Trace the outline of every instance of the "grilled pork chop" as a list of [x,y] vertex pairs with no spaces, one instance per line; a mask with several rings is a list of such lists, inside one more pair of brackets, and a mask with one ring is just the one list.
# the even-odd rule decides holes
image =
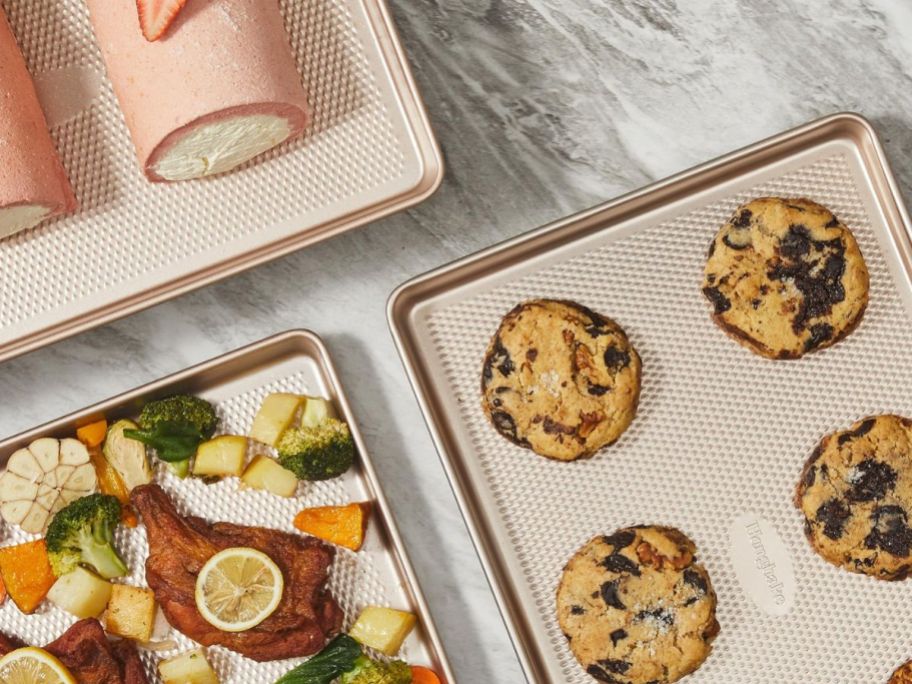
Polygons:
[[0,633],[0,657],[1,657],[12,651],[24,646],[25,644],[18,640]]
[[[180,516],[168,495],[155,484],[137,487],[132,491],[131,500],[147,530],[150,552],[146,565],[146,579],[170,624],[185,635],[205,646],[220,645],[260,662],[310,655],[319,651],[341,628],[344,614],[326,588],[327,574],[334,557],[334,549],[315,539],[264,528],[247,527],[226,523],[210,523],[200,518]],[[231,547],[250,547],[267,554],[284,574],[284,594],[275,612],[256,627],[241,633],[230,633],[219,630],[204,619],[195,607],[195,587],[198,574],[208,560],[218,552]]]
[[[74,624],[55,641],[43,648],[57,657],[69,670],[80,684],[148,684],[145,672],[135,646],[130,641],[109,642],[100,623],[94,619],[86,619]],[[0,656],[24,645],[17,640],[0,634]]]

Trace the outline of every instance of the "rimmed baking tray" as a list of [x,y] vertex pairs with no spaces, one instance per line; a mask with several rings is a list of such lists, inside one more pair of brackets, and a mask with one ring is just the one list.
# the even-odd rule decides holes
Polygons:
[[[637,522],[678,526],[695,540],[717,590],[722,631],[707,662],[686,681],[748,684],[886,682],[893,668],[912,656],[912,631],[906,618],[912,606],[909,588],[843,572],[815,556],[803,536],[803,521],[790,501],[803,463],[822,435],[872,413],[912,413],[912,356],[908,352],[912,298],[909,220],[876,133],[868,122],[855,114],[838,114],[805,125],[608,203],[534,231],[410,281],[394,292],[389,304],[390,326],[528,677],[535,682],[583,684],[593,681],[576,663],[555,620],[554,597],[563,564],[589,537]],[[838,345],[795,362],[773,362],[756,356],[733,342],[711,322],[709,308],[700,291],[706,249],[719,227],[739,203],[761,195],[805,196],[829,206],[857,235],[871,273],[870,306],[859,329]],[[541,458],[502,439],[484,419],[478,389],[483,353],[502,316],[519,301],[534,297],[571,298],[615,319],[626,329],[645,362],[639,415],[619,442],[590,459],[567,464]]]
[[[455,682],[440,640],[362,438],[325,345],[315,334],[307,331],[291,331],[267,339],[118,396],[0,442],[0,464],[15,450],[42,436],[71,437],[82,419],[101,413],[111,419],[134,415],[146,401],[175,393],[193,393],[216,403],[220,417],[219,432],[246,434],[262,398],[269,392],[283,391],[330,398],[350,426],[359,452],[358,464],[344,477],[324,482],[302,484],[295,499],[284,499],[263,491],[240,490],[236,477],[209,486],[199,479],[178,480],[159,463],[156,467],[156,479],[173,497],[183,512],[214,520],[293,531],[292,518],[301,508],[368,500],[375,503],[364,547],[357,553],[339,548],[330,573],[330,588],[346,615],[345,628],[349,628],[364,605],[386,605],[418,614],[418,624],[405,643],[400,656],[409,662],[431,666],[445,682]],[[35,616],[22,615],[9,600],[0,609],[0,629],[31,644],[44,645],[61,634],[75,619],[46,601]],[[211,647],[207,653],[223,684],[271,683],[297,663],[291,660],[260,664],[220,647]],[[148,550],[142,526],[135,530],[119,529],[118,545],[133,573],[126,582],[144,586],[144,560]],[[159,653],[140,651],[152,682],[159,681],[154,663],[176,651]],[[195,643],[174,630],[162,634],[177,641],[179,651],[191,648]],[[29,538],[23,533],[6,526],[3,532],[4,545]]]
[[442,159],[384,0],[279,0],[312,109],[312,122],[303,136],[225,176],[178,184],[150,184],[142,175],[91,29],[87,9],[83,0],[2,0],[52,124],[52,132],[82,208],[75,214],[0,242],[0,272],[4,273],[0,301],[0,360],[4,360],[141,309],[413,205],[433,193],[443,177]]

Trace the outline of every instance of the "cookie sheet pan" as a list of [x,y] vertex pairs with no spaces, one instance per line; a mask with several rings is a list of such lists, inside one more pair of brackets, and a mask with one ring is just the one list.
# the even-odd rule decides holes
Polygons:
[[83,0],[2,0],[37,86],[60,154],[81,205],[80,212],[1,241],[0,360],[7,359],[142,309],[415,204],[432,194],[442,179],[443,161],[384,0],[269,0],[280,4],[310,104],[312,119],[304,135],[226,175],[178,184],[150,184],[140,171],[127,130],[110,85]]
[[[41,436],[73,436],[77,424],[86,417],[103,412],[109,420],[135,415],[145,401],[179,392],[194,393],[216,403],[220,418],[219,432],[247,433],[262,398],[269,392],[282,391],[329,397],[351,428],[360,455],[354,468],[341,478],[323,482],[300,484],[296,498],[284,499],[263,491],[241,490],[238,478],[228,478],[211,486],[198,479],[179,480],[159,462],[155,469],[155,478],[174,499],[182,513],[198,515],[211,520],[263,526],[293,532],[292,517],[305,507],[370,500],[374,504],[364,548],[358,553],[339,548],[330,573],[330,589],[345,612],[345,629],[349,628],[364,605],[384,605],[410,611],[418,615],[418,624],[403,646],[400,657],[414,663],[431,665],[445,683],[455,682],[439,638],[361,436],[325,346],[315,334],[291,330],[74,413],[0,443],[0,465],[15,451]],[[25,616],[9,601],[0,607],[0,629],[36,646],[50,642],[76,620],[46,601],[35,615]],[[297,659],[260,664],[220,647],[207,648],[208,655],[223,684],[269,684],[297,664]],[[117,542],[132,573],[126,582],[144,587],[144,562],[148,549],[142,525],[135,530],[119,529]],[[193,642],[168,626],[160,614],[157,637],[176,640],[178,649],[157,653],[140,650],[151,682],[160,681],[155,667],[158,660],[195,646]],[[19,530],[3,524],[0,538],[4,545],[29,539]]]
[[[791,498],[804,462],[821,436],[867,415],[890,411],[912,415],[912,327],[912,268],[909,219],[874,129],[854,113],[824,118],[413,279],[393,293],[388,309],[392,331],[530,682],[591,684],[570,652],[555,617],[555,592],[564,562],[589,538],[632,523],[675,525],[694,539],[718,594],[721,632],[707,661],[686,682],[724,684],[884,684],[895,667],[912,656],[912,595],[907,584],[884,582],[831,567],[811,550]],[[871,273],[870,305],[860,327],[840,344],[797,361],[766,361],[738,345],[714,325],[700,288],[706,250],[719,227],[740,203],[761,195],[804,196],[829,206],[856,234]],[[544,459],[501,438],[482,415],[479,387],[483,353],[502,316],[518,302],[531,297],[572,298],[618,321],[643,357],[644,377],[638,416],[620,441],[589,459],[566,464]]]

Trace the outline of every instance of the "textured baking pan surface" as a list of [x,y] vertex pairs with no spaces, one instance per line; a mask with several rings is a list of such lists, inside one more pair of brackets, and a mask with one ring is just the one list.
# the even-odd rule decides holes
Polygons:
[[[912,372],[908,219],[873,129],[860,116],[837,115],[808,125],[426,275],[402,286],[390,301],[393,331],[529,678],[536,682],[587,684],[593,681],[577,664],[555,619],[555,593],[564,563],[588,538],[634,523],[675,525],[693,538],[716,587],[721,632],[706,663],[686,682],[757,684],[882,684],[898,664],[912,657],[911,595],[908,584],[884,582],[831,567],[811,550],[791,498],[803,464],[822,435],[881,411],[912,415]],[[767,361],[740,347],[714,325],[700,288],[706,250],[717,230],[741,202],[763,195],[811,198],[829,207],[855,232],[871,272],[870,304],[861,326],[842,343],[798,361]],[[488,423],[480,406],[479,387],[483,352],[501,317],[521,300],[536,297],[571,298],[617,320],[643,357],[644,375],[639,415],[618,443],[588,460],[566,463],[551,461],[508,443]]]
[[279,0],[311,108],[312,120],[303,137],[289,142],[227,175],[172,185],[149,183],[141,173],[91,28],[83,0],[2,0],[5,9],[33,74],[58,148],[82,208],[77,213],[0,242],[3,287],[0,293],[0,359],[8,358],[126,314],[411,205],[433,192],[443,174],[439,153],[383,0]]
[[[357,465],[344,476],[330,481],[300,484],[296,498],[284,499],[263,491],[240,490],[238,478],[228,478],[210,486],[197,479],[178,480],[160,462],[156,464],[156,479],[174,499],[181,513],[200,516],[210,520],[265,527],[293,532],[292,519],[297,512],[307,507],[372,500],[374,506],[364,547],[357,553],[339,547],[330,574],[330,590],[345,613],[344,629],[348,629],[366,605],[382,605],[410,611],[418,615],[418,624],[403,646],[400,657],[411,662],[431,665],[445,682],[454,682],[448,664],[357,427],[324,347],[316,335],[291,331],[107,401],[0,443],[0,464],[16,449],[41,436],[73,436],[79,418],[101,412],[110,419],[134,414],[144,401],[178,392],[194,393],[216,403],[220,418],[219,433],[247,434],[262,399],[270,392],[288,392],[330,397],[350,425],[360,453]],[[30,644],[43,645],[59,636],[76,619],[46,601],[35,615],[25,616],[8,600],[0,609],[0,631],[17,636]],[[220,647],[207,648],[208,657],[223,684],[269,684],[297,664],[301,659],[258,663]],[[132,572],[124,582],[144,587],[144,562],[148,549],[142,525],[134,530],[119,527],[117,544]],[[176,640],[178,649],[157,653],[140,649],[151,682],[160,681],[156,669],[157,661],[197,645],[166,624],[160,615],[159,637]],[[6,525],[2,534],[3,545],[28,540],[28,536]]]

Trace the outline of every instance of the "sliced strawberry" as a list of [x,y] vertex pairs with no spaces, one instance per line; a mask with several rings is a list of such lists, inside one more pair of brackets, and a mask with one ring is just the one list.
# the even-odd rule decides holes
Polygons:
[[160,39],[166,32],[188,0],[136,0],[140,23],[143,34],[147,40],[151,42]]

